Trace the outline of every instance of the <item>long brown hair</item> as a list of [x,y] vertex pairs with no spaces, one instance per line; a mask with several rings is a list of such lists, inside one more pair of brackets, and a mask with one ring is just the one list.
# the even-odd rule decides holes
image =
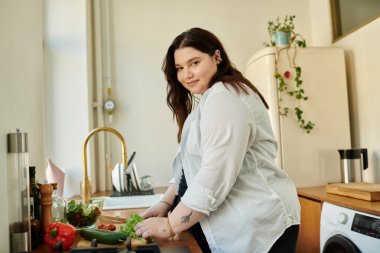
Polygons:
[[216,50],[219,50],[221,55],[222,60],[217,66],[217,71],[210,82],[210,87],[219,82],[232,86],[237,93],[243,92],[248,95],[247,87],[248,87],[259,95],[266,107],[269,108],[264,98],[253,84],[238,71],[230,61],[228,56],[221,42],[215,35],[208,31],[200,28],[191,28],[176,37],[170,46],[165,57],[162,68],[167,82],[167,104],[173,113],[173,117],[175,117],[179,128],[178,135],[178,141],[180,141],[183,127],[185,120],[192,110],[193,98],[191,94],[177,79],[177,72],[175,67],[174,52],[178,49],[187,47],[191,47],[208,55],[213,56]]

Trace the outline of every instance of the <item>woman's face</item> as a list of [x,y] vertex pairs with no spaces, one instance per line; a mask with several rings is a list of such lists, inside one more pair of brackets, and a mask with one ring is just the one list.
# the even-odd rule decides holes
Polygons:
[[217,71],[217,65],[220,61],[220,54],[219,50],[216,50],[215,54],[212,56],[197,50],[191,47],[178,48],[174,53],[174,57],[177,74],[177,78],[180,83],[188,90],[193,94],[203,94],[209,87],[210,81],[211,79]]

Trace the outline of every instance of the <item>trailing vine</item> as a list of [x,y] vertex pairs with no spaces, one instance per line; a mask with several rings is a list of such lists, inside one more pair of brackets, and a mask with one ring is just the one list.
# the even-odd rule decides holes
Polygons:
[[[306,47],[306,42],[301,35],[294,33],[294,24],[293,24],[295,16],[285,16],[284,20],[282,24],[278,16],[276,22],[270,21],[268,23],[268,30],[270,37],[270,43],[265,43],[263,45],[275,47],[276,51],[275,58],[275,67],[274,76],[277,81],[279,98],[278,96],[279,116],[288,116],[288,114],[291,109],[288,107],[283,105],[284,101],[283,96],[287,95],[296,99],[297,105],[293,108],[295,117],[300,128],[304,130],[306,133],[310,133],[315,126],[315,124],[309,120],[305,120],[304,117],[301,102],[308,100],[302,85],[303,84],[302,75],[302,67],[295,65],[295,60],[297,52],[297,47]],[[282,51],[286,51],[289,63],[289,67],[294,70],[294,78],[291,79],[291,71],[285,71],[282,75],[279,71],[278,67],[280,54]],[[281,47],[277,46],[273,38],[274,33],[279,31],[290,33],[289,42],[287,46]],[[289,49],[294,48],[294,54],[292,58],[290,56]],[[289,84],[289,81],[293,80],[295,85],[293,89]]]

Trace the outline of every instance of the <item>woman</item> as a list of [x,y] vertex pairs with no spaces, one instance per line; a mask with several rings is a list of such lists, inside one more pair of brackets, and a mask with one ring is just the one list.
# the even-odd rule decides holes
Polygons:
[[[145,220],[135,226],[137,236],[166,238],[190,228],[197,230],[196,238],[204,252],[294,252],[300,219],[299,204],[294,183],[275,163],[277,144],[274,138],[267,112],[267,104],[257,89],[233,67],[219,39],[208,31],[198,28],[193,28],[176,37],[169,48],[163,65],[163,69],[168,83],[167,92],[167,102],[177,121],[179,128],[178,136],[180,147],[173,165],[174,176],[167,191],[160,202],[143,213]],[[177,193],[181,199],[177,206],[169,213]],[[198,106],[194,104],[194,94],[201,94]]]

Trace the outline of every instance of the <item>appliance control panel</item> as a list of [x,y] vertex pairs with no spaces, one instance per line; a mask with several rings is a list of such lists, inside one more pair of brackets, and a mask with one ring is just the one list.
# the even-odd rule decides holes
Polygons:
[[356,213],[353,220],[351,228],[351,230],[359,233],[379,239],[380,239],[380,219]]

